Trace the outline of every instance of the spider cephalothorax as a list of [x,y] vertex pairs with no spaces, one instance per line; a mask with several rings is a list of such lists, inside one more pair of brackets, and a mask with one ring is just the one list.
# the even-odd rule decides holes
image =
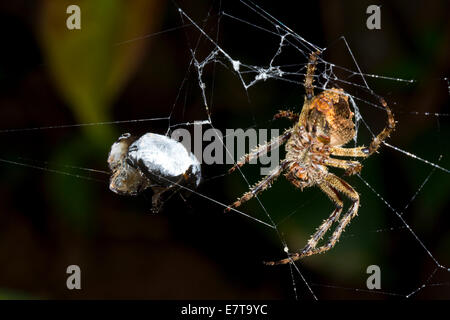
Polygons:
[[[318,186],[329,198],[335,204],[335,209],[311,237],[307,244],[300,252],[292,254],[289,258],[274,262],[266,262],[270,265],[288,263],[304,257],[327,251],[333,247],[349,222],[357,215],[359,204],[359,194],[347,183],[339,177],[328,171],[328,166],[344,169],[347,175],[352,175],[361,171],[362,165],[357,161],[335,158],[331,156],[344,157],[367,157],[374,153],[395,128],[395,122],[392,112],[384,100],[380,97],[380,103],[387,113],[388,118],[387,125],[372,141],[368,147],[345,148],[341,147],[355,137],[355,125],[353,121],[353,115],[348,102],[348,96],[342,89],[334,88],[326,90],[315,96],[313,87],[314,73],[319,52],[314,52],[310,56],[305,79],[305,99],[300,115],[290,111],[279,111],[274,118],[287,118],[295,122],[293,127],[285,131],[282,135],[259,147],[243,157],[230,171],[231,171],[285,143],[286,156],[275,169],[230,206],[226,210],[239,206],[270,186],[273,181],[282,173],[295,186],[301,189],[312,186]],[[316,247],[335,221],[338,225],[326,244]],[[342,194],[351,200],[352,204],[348,211],[341,217],[343,207]]]

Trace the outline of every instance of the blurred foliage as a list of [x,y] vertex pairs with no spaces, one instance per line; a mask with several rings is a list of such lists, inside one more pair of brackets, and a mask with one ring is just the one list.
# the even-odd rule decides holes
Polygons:
[[[48,68],[58,89],[71,107],[79,123],[100,122],[110,118],[110,110],[112,103],[135,70],[144,56],[145,41],[135,41],[122,46],[119,42],[132,39],[151,32],[157,26],[161,12],[161,1],[153,1],[141,0],[133,1],[117,0],[75,1],[69,0],[61,1],[45,0],[43,4],[42,11],[40,37]],[[81,9],[81,30],[69,30],[66,26],[66,20],[70,15],[65,14],[67,6],[77,4]],[[106,135],[112,128],[104,126],[103,130],[92,130],[90,134],[92,138],[98,139],[103,145],[106,141],[105,137],[110,138],[110,134]]]
[[0,300],[28,300],[37,299],[37,297],[35,297],[27,293],[13,290],[8,289],[0,288]]
[[[162,1],[136,0],[138,1],[112,0],[58,1],[48,0],[43,2],[39,34],[48,70],[52,77],[55,85],[71,109],[77,123],[95,123],[109,121],[111,117],[111,109],[117,97],[145,56],[145,49],[148,43],[144,41],[128,41],[142,35],[149,34],[158,26],[161,14]],[[56,210],[61,213],[61,217],[74,227],[89,230],[95,214],[92,196],[89,187],[79,183],[74,183],[61,175],[52,175],[48,177],[52,197],[55,201]],[[103,154],[105,160],[110,145],[117,135],[112,126],[86,126],[85,129],[88,139],[79,134],[64,143],[56,149],[52,159],[52,163],[68,163],[79,166],[86,163],[91,163],[97,158],[90,155]],[[69,16],[66,12],[66,8],[74,3],[81,8],[81,29],[69,30],[66,26],[66,20]]]
[[[87,183],[82,178],[74,181],[72,177],[57,174],[47,176],[49,191],[52,199],[54,199],[53,204],[61,219],[73,228],[85,232],[91,231],[96,214],[95,209],[96,209],[93,188],[93,184]],[[70,163],[79,165],[87,162],[92,159],[91,155],[97,151],[87,140],[85,137],[78,135],[66,142],[64,147],[60,148],[53,158],[54,163]]]

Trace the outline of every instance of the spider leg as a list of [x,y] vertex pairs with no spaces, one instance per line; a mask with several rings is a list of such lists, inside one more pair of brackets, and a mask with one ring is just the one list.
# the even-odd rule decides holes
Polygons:
[[337,156],[354,157],[362,157],[364,158],[368,156],[368,154],[367,147],[363,146],[359,146],[361,147],[350,148],[338,147],[334,147],[330,148],[330,151],[331,155]]
[[299,114],[292,112],[294,111],[288,110],[279,110],[277,114],[274,115],[273,119],[275,119],[286,118],[292,121],[297,122],[299,118]]
[[[273,262],[266,262],[265,265],[271,265],[286,264],[300,259],[304,257],[309,256],[327,251],[333,247],[339,239],[345,228],[357,214],[359,206],[359,194],[348,184],[345,181],[330,173],[325,179],[329,186],[342,193],[352,200],[352,205],[345,215],[341,218],[338,225],[326,244],[318,248],[312,247],[311,244],[318,244],[311,240],[314,239],[314,235],[303,249],[298,253],[294,253],[288,258]],[[323,235],[327,230],[326,225],[327,219],[325,221],[315,234],[317,234],[323,226]],[[334,215],[332,214],[329,219]]]
[[374,137],[372,141],[368,147],[345,148],[341,147],[332,147],[330,151],[332,155],[339,156],[367,157],[377,151],[381,144],[391,133],[395,128],[396,123],[392,112],[384,99],[380,97],[380,102],[385,109],[387,114],[387,125],[378,135]]
[[310,54],[308,63],[307,68],[304,84],[306,94],[306,98],[307,100],[311,100],[314,95],[314,88],[313,84],[314,80],[314,75],[317,63],[317,56],[321,54],[320,50],[316,50],[318,51],[313,52]]
[[[164,202],[168,201],[171,198],[180,191],[180,184],[184,178],[180,178],[177,182],[174,183],[169,186],[161,186],[155,185],[151,186],[152,190],[153,190],[152,201],[152,207],[151,211],[154,213],[158,213],[161,209],[163,206]],[[164,194],[164,201],[160,200]],[[165,195],[170,194],[167,196]]]
[[233,208],[239,207],[243,203],[248,201],[261,192],[265,190],[270,187],[272,182],[276,180],[284,169],[287,164],[287,161],[284,161],[278,166],[269,174],[256,184],[247,192],[241,197],[232,204],[225,209],[225,213],[229,211]]
[[271,150],[276,148],[283,144],[288,140],[291,135],[292,131],[287,129],[283,134],[279,136],[274,138],[270,141],[258,146],[249,153],[243,156],[234,166],[229,169],[229,173],[234,172],[238,167],[242,167],[245,164],[267,153]]
[[326,158],[322,163],[328,166],[340,168],[346,170],[345,173],[347,175],[352,175],[360,172],[362,168],[362,165],[357,161],[338,159],[330,158]]
[[[319,241],[320,241],[335,221],[339,219],[343,207],[343,203],[340,197],[338,191],[334,187],[327,183],[322,183],[319,187],[329,198],[335,205],[335,209],[327,219],[325,219],[321,225],[311,237],[308,241],[307,245],[302,251],[308,252],[314,249]],[[276,262],[264,262],[264,264],[269,265],[282,264],[290,262],[289,258]]]
[[153,192],[154,192],[152,196],[152,206],[151,210],[153,213],[157,213],[161,210],[163,202],[161,201],[161,197],[168,189],[169,188],[159,187],[153,187]]
[[373,139],[366,152],[368,152],[368,156],[375,152],[379,147],[382,142],[386,139],[395,128],[395,123],[396,123],[392,112],[386,102],[383,98],[379,98],[382,105],[385,109],[387,113],[387,126]]
[[307,246],[301,251],[309,251],[316,247],[317,243],[321,240],[326,233],[334,222],[339,219],[343,206],[343,202],[340,197],[338,191],[331,185],[327,183],[322,183],[324,184],[319,185],[320,189],[324,192],[335,205],[335,209],[328,218],[324,220],[322,224],[311,237],[308,241]]
[[298,258],[299,259],[304,257],[322,253],[329,250],[334,247],[334,246],[339,239],[342,233],[344,232],[345,228],[350,222],[357,214],[359,205],[359,199],[353,202],[352,206],[350,208],[340,221],[339,224],[333,233],[328,242],[328,243],[318,248],[315,248],[309,251],[301,253]]
[[303,125],[306,123],[309,106],[313,99],[314,95],[314,76],[316,68],[318,55],[320,55],[322,51],[318,50],[310,54],[304,81],[305,93],[304,104],[301,111],[299,118],[298,123]]

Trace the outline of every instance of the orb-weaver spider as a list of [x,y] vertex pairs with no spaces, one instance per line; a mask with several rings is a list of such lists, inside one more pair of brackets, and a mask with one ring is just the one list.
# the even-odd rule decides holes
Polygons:
[[[230,171],[231,171],[285,143],[286,156],[272,172],[255,185],[245,194],[226,209],[236,208],[271,186],[281,173],[295,186],[302,190],[307,187],[318,186],[329,198],[335,204],[335,209],[310,238],[305,247],[299,252],[291,254],[288,258],[277,261],[264,262],[268,265],[285,264],[309,256],[327,251],[335,245],[347,225],[357,215],[360,202],[359,195],[352,186],[339,177],[328,171],[327,166],[344,169],[347,175],[359,173],[363,166],[357,161],[335,158],[331,156],[344,157],[356,157],[365,158],[377,151],[381,144],[395,128],[394,116],[384,99],[380,98],[380,102],[387,114],[387,125],[372,141],[368,147],[363,146],[351,148],[342,147],[356,135],[353,119],[354,115],[349,106],[348,96],[343,89],[333,88],[326,90],[314,96],[314,75],[320,50],[310,54],[304,84],[306,93],[303,106],[300,115],[290,111],[279,111],[274,118],[287,118],[295,122],[294,126],[278,137],[246,154]],[[335,221],[338,225],[326,244],[316,247]],[[348,211],[341,217],[343,207],[342,194],[350,199],[352,203]]]

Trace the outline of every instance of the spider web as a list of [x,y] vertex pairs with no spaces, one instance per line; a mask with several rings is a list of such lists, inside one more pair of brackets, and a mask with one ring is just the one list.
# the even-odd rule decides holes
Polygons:
[[[190,128],[198,127],[223,128],[225,124],[219,118],[227,111],[240,117],[232,122],[245,128],[263,128],[287,125],[267,117],[280,109],[299,111],[304,92],[303,84],[309,53],[320,49],[323,54],[319,57],[314,84],[316,93],[334,87],[345,89],[354,112],[357,131],[353,145],[367,144],[384,127],[386,117],[378,97],[384,96],[396,116],[398,127],[393,136],[402,132],[402,122],[414,117],[423,122],[433,122],[435,144],[427,154],[420,154],[412,147],[403,147],[388,139],[376,154],[363,161],[364,169],[360,175],[347,179],[361,195],[360,215],[354,219],[334,249],[328,253],[271,269],[267,272],[281,272],[286,273],[291,294],[296,299],[320,299],[324,297],[336,298],[344,292],[349,292],[351,297],[360,296],[368,297],[389,296],[408,298],[418,296],[421,291],[436,290],[439,298],[450,284],[448,256],[445,256],[444,243],[449,233],[445,224],[439,238],[433,238],[433,233],[420,227],[420,217],[411,215],[428,203],[426,190],[438,176],[445,180],[449,172],[447,159],[448,99],[442,113],[398,104],[395,95],[371,88],[380,87],[413,92],[421,83],[421,79],[409,79],[366,73],[345,37],[341,37],[327,47],[320,47],[300,35],[253,1],[241,0],[228,7],[222,2],[214,2],[206,15],[195,19],[187,8],[174,4],[181,20],[181,26],[168,28],[167,32],[182,31],[189,49],[189,61],[186,72],[167,116],[140,119],[0,130],[0,134],[13,134],[17,132],[106,125],[133,125],[147,123],[158,123],[166,126],[166,135],[181,127]],[[292,190],[285,194],[286,184],[281,176],[274,186],[247,204],[231,211],[258,226],[276,244],[267,253],[262,248],[259,263],[264,260],[277,260],[301,249],[316,226],[331,213],[331,203],[315,206],[324,199],[318,190]],[[193,201],[193,209],[205,202],[213,204],[218,214],[260,178],[244,166],[232,175],[228,175],[226,164],[213,169],[203,167],[205,172],[203,186],[198,190],[189,190],[200,202]],[[370,175],[367,171],[381,175],[389,160],[396,162],[397,168],[402,167],[423,172],[419,181],[413,180],[414,189],[397,192],[383,185],[378,177]],[[96,182],[106,182],[88,175],[70,173],[69,169],[108,175],[108,171],[64,164],[55,164],[33,159],[18,158],[14,159],[0,159],[3,163],[28,167]],[[370,290],[365,285],[367,266],[378,262],[363,254],[372,248],[357,245],[367,237],[371,239],[368,243],[385,242],[384,247],[375,245],[376,250],[393,250],[387,254],[395,261],[390,265],[381,265],[382,289]],[[232,101],[242,103],[242,107],[231,109],[222,88],[226,83],[241,97]],[[449,78],[441,77],[434,80],[438,91],[450,97]],[[219,196],[215,190],[219,182],[228,180],[233,184],[232,192],[226,189],[226,195]],[[333,63],[330,57],[336,51],[345,52],[347,64]],[[357,281],[340,280],[339,272],[345,267],[352,269],[342,277],[351,277],[357,273]],[[158,33],[124,41],[119,46],[162,34]],[[384,179],[387,186],[400,175],[389,169],[390,176]],[[221,139],[225,151],[231,158],[236,157]],[[336,266],[337,271],[329,269],[329,263],[342,263],[343,267]],[[418,262],[422,269],[403,272]],[[365,213],[366,208],[378,215],[372,218]],[[358,255],[355,264],[341,259],[352,260],[352,254]],[[389,153],[388,160],[372,160]],[[407,275],[399,282],[394,278],[403,273]],[[280,206],[279,201],[290,202],[292,198],[291,204]],[[177,121],[179,112],[186,121]],[[448,185],[443,185],[443,192],[448,192]],[[259,98],[259,93],[271,101]],[[198,110],[192,110],[194,104]],[[306,226],[301,225],[307,219]]]
[[[250,89],[258,84],[271,80],[288,82],[302,87],[306,68],[306,63],[285,62],[282,58],[284,51],[293,50],[303,61],[307,61],[310,53],[319,50],[325,54],[329,48],[321,48],[308,41],[252,1],[239,1],[244,8],[253,13],[252,19],[242,18],[223,9],[220,13],[218,19],[228,19],[232,21],[263,32],[278,39],[278,46],[272,50],[273,55],[266,57],[266,62],[261,65],[257,65],[245,62],[231,53],[232,48],[227,49],[215,38],[194,20],[182,8],[178,9],[183,23],[189,23],[193,25],[204,39],[212,45],[211,52],[202,55],[197,48],[191,46],[192,62],[195,66],[198,77],[198,86],[201,90],[202,100],[212,127],[213,121],[210,115],[212,102],[208,102],[208,87],[205,82],[204,75],[207,66],[219,64],[232,72],[241,84],[247,95],[251,96]],[[400,293],[377,290],[358,289],[346,288],[334,285],[327,285],[309,282],[301,270],[301,264],[291,263],[289,267],[295,299],[300,297],[297,288],[298,281],[302,283],[305,291],[314,299],[318,298],[314,291],[314,287],[323,287],[354,290],[360,292],[398,296],[409,298],[425,288],[447,286],[449,282],[432,282],[439,270],[447,273],[450,269],[439,261],[406,220],[403,215],[421,192],[438,169],[443,174],[448,174],[449,170],[439,165],[443,156],[442,151],[436,163],[427,160],[392,144],[384,141],[384,147],[390,148],[406,156],[430,166],[430,171],[401,211],[397,209],[376,190],[366,178],[358,174],[358,177],[366,187],[368,191],[373,193],[399,221],[400,226],[374,230],[371,232],[382,233],[389,231],[406,230],[419,247],[434,265],[428,276],[422,284],[406,293]],[[383,109],[378,101],[379,97],[370,86],[367,79],[381,79],[397,84],[401,83],[407,85],[417,83],[416,79],[404,79],[363,73],[345,37],[339,38],[353,63],[350,67],[340,66],[319,57],[318,68],[322,71],[315,74],[315,85],[318,90],[324,90],[334,87],[345,87],[355,114],[356,133],[354,141],[355,145],[359,136],[358,132],[361,125],[367,130],[370,136],[374,137],[378,131],[372,130],[359,108]],[[265,221],[257,221],[263,224],[269,223],[275,230],[284,252],[292,252],[280,228],[280,223],[285,221],[286,217],[277,222],[258,196],[255,197],[266,217]],[[428,117],[432,116],[436,118],[438,130],[441,126],[441,119],[448,117],[448,113],[425,112],[402,110],[398,106],[394,109],[397,114],[404,114]],[[238,170],[245,184],[250,188],[251,183],[242,170]],[[448,79],[443,77],[440,81],[448,87]],[[356,236],[347,233],[344,238]],[[255,20],[263,21],[255,24]],[[211,100],[215,93],[211,92]]]

